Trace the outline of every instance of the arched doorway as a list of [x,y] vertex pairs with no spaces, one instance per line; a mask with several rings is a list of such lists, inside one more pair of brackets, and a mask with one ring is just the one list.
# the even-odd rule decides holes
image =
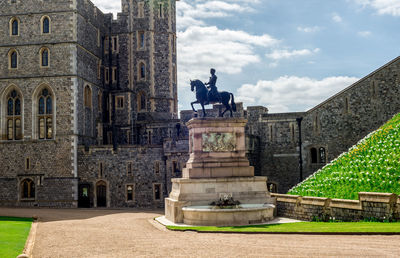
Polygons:
[[99,181],[96,185],[96,191],[97,203],[97,207],[107,207],[107,187],[105,182],[103,181]]

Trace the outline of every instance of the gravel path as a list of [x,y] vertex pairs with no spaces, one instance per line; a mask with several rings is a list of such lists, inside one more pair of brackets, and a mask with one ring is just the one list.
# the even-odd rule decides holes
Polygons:
[[188,232],[174,232],[166,230],[150,221],[153,218],[162,215],[164,211],[126,210],[63,209],[16,209],[0,208],[0,216],[39,216],[36,239],[33,250],[33,257],[66,257],[70,258],[75,257],[209,257],[286,257],[290,256],[301,257],[358,257],[398,257],[400,253],[400,236],[333,236],[301,235],[274,235],[212,234]]

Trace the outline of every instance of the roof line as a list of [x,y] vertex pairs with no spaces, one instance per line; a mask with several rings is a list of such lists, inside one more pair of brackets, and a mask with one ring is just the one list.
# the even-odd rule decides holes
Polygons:
[[400,60],[400,56],[399,56],[394,59],[377,69],[360,79],[346,88],[337,93],[319,104],[316,106],[312,108],[305,112],[307,113],[311,112],[320,107],[324,105],[328,102],[347,91],[353,88],[358,84],[375,74],[389,66],[394,63]]

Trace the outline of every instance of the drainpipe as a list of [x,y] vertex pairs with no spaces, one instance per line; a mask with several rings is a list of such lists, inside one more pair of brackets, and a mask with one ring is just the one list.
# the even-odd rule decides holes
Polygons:
[[303,180],[303,168],[302,151],[302,145],[301,128],[301,123],[303,119],[303,117],[298,117],[300,118],[296,118],[297,124],[298,124],[299,132],[299,164],[300,178],[299,182],[302,182]]

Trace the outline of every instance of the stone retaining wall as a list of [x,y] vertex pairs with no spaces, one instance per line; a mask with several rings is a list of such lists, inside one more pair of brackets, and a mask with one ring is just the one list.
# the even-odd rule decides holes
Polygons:
[[380,220],[393,219],[400,219],[400,200],[399,195],[387,193],[375,193],[359,192],[359,200],[353,200],[335,199],[316,197],[305,197],[296,195],[276,194],[272,194],[272,197],[277,197],[277,215],[285,217],[311,221],[315,218],[322,220],[326,220],[333,219],[345,221],[357,221],[368,218],[375,218]]

